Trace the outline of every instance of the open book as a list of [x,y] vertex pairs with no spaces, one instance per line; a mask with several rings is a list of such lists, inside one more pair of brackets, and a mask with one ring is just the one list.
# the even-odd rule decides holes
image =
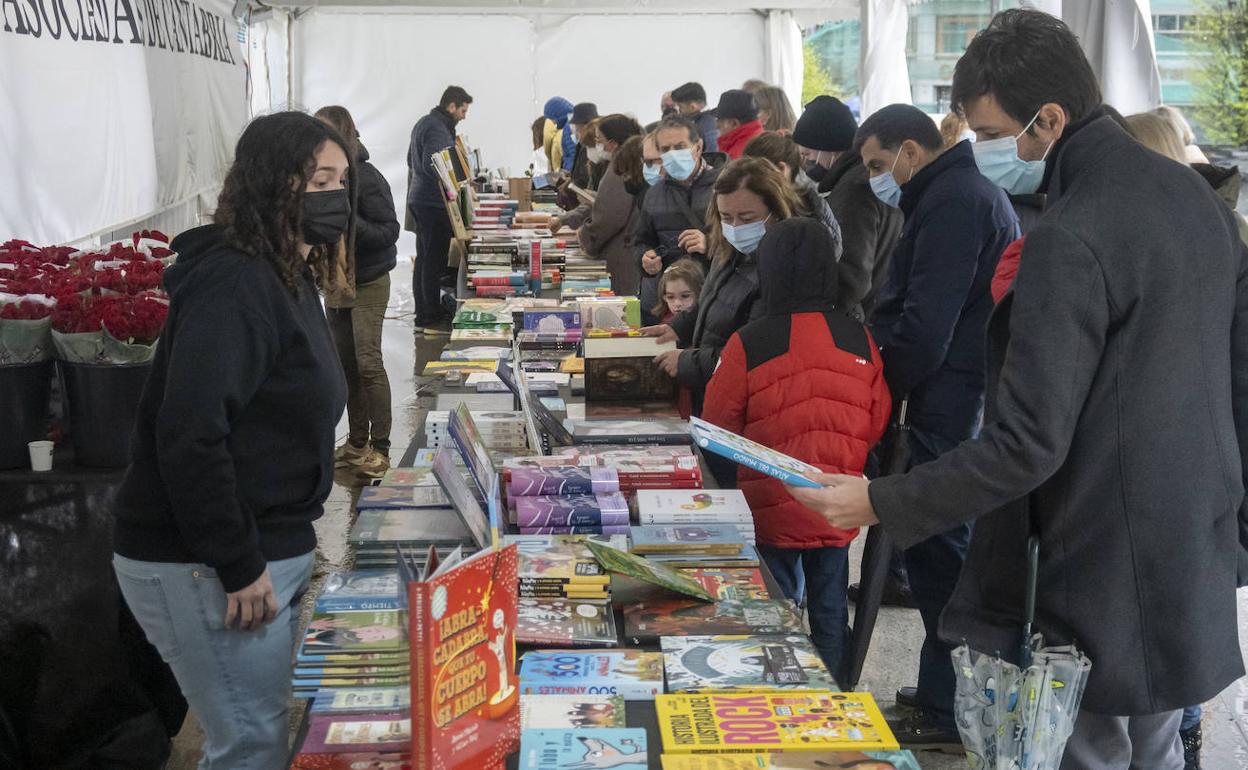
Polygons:
[[569,182],[567,186],[568,190],[575,194],[580,202],[592,206],[596,200],[596,192],[584,189],[573,183]]
[[697,418],[690,418],[690,433],[695,443],[701,448],[723,456],[737,463],[778,479],[792,486],[819,488],[820,484],[811,477],[822,472],[814,466]]

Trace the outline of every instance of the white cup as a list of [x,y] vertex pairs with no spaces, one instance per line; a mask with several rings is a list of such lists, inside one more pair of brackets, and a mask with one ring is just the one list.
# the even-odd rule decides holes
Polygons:
[[51,471],[53,462],[53,449],[54,445],[52,441],[42,440],[29,442],[28,446],[30,457],[31,467],[32,471],[43,472]]

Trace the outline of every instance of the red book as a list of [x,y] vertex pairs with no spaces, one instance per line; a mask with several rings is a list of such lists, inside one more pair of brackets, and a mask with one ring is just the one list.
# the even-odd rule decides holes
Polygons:
[[516,286],[481,286],[476,288],[476,296],[481,297],[509,297],[514,296],[518,293]]
[[488,548],[456,564],[438,565],[435,553],[420,580],[408,562],[400,562],[400,576],[406,584],[412,688],[412,749],[414,770],[502,769],[505,757],[519,749],[519,683],[515,675],[515,632],[517,621],[517,547]]
[[360,768],[371,770],[413,770],[409,755],[405,753],[346,753],[316,754],[300,753],[295,758],[290,770],[356,770]]

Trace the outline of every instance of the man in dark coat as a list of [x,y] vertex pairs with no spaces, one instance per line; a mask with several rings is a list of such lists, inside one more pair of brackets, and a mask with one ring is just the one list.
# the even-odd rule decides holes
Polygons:
[[705,89],[699,82],[688,82],[673,90],[670,95],[677,107],[679,114],[693,123],[703,143],[702,151],[706,153],[719,153],[718,140],[719,134],[715,112],[706,110],[707,96]]
[[805,162],[803,170],[819,184],[819,192],[823,194],[841,227],[842,255],[839,265],[839,290],[835,305],[859,320],[867,320],[873,309],[876,296],[887,276],[892,253],[901,231],[903,217],[900,211],[881,202],[871,190],[860,155],[852,146],[858,126],[850,109],[833,96],[818,96],[807,105],[795,127],[793,137]]
[[954,72],[953,97],[980,141],[1013,137],[999,158],[980,157],[980,168],[1012,193],[1047,191],[1046,215],[1026,239],[1017,280],[994,314],[989,329],[989,404],[980,437],[907,474],[871,481],[829,476],[814,494],[794,492],[840,527],[882,523],[896,540],[908,545],[959,523],[975,521],[975,532],[961,580],[942,620],[941,635],[989,652],[1016,648],[1024,603],[1026,541],[1033,534],[1041,542],[1036,624],[1049,643],[1077,643],[1092,660],[1090,679],[1062,768],[1182,768],[1178,728],[1181,708],[1210,699],[1245,672],[1238,642],[1235,589],[1247,575],[1244,453],[1248,443],[1248,255],[1229,212],[1198,174],[1141,147],[1101,112],[1099,86],[1073,34],[1062,22],[1036,11],[1003,11],[974,39]]
[[417,326],[424,327],[450,320],[441,303],[441,278],[447,267],[452,228],[445,206],[445,196],[431,161],[431,156],[455,145],[455,125],[466,117],[472,98],[462,87],[450,86],[444,92],[437,106],[417,122],[412,131],[408,154],[409,184],[407,203],[416,225],[417,245],[417,259],[413,282]]
[[[869,326],[883,354],[885,377],[895,400],[907,399],[911,464],[916,465],[933,460],[975,434],[981,417],[984,387],[984,332],[993,304],[989,290],[996,262],[1007,245],[1019,236],[1017,219],[1005,193],[978,172],[969,141],[945,150],[938,128],[924,112],[907,105],[892,105],[875,113],[860,127],[855,143],[877,194],[887,204],[900,206],[906,221],[893,256],[889,274]],[[921,715],[894,728],[901,744],[917,748],[960,744],[954,721],[955,678],[948,645],[938,638],[939,619],[957,582],[970,537],[970,526],[962,523],[909,543],[904,559],[914,600],[923,618],[927,636],[921,652],[917,691],[905,695],[922,710]]]

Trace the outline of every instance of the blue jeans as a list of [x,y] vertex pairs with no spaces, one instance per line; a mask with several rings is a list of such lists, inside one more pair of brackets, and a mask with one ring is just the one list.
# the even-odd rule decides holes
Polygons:
[[803,595],[808,594],[807,606],[813,644],[832,675],[840,682],[844,676],[845,659],[849,641],[847,598],[848,578],[848,547],[827,547],[808,549],[777,548],[760,544],[756,547],[786,598],[800,604]]
[[206,737],[198,770],[280,770],[288,765],[288,709],[294,644],[299,638],[299,601],[308,588],[314,562],[314,552],[302,556],[268,563],[279,610],[275,621],[254,632],[225,629],[226,594],[215,571],[201,564],[141,562],[114,555],[114,566],[125,600],[149,639],[170,666]]
[[1202,719],[1203,711],[1201,705],[1195,705],[1183,709],[1180,727],[1180,732],[1189,730],[1200,724]]

